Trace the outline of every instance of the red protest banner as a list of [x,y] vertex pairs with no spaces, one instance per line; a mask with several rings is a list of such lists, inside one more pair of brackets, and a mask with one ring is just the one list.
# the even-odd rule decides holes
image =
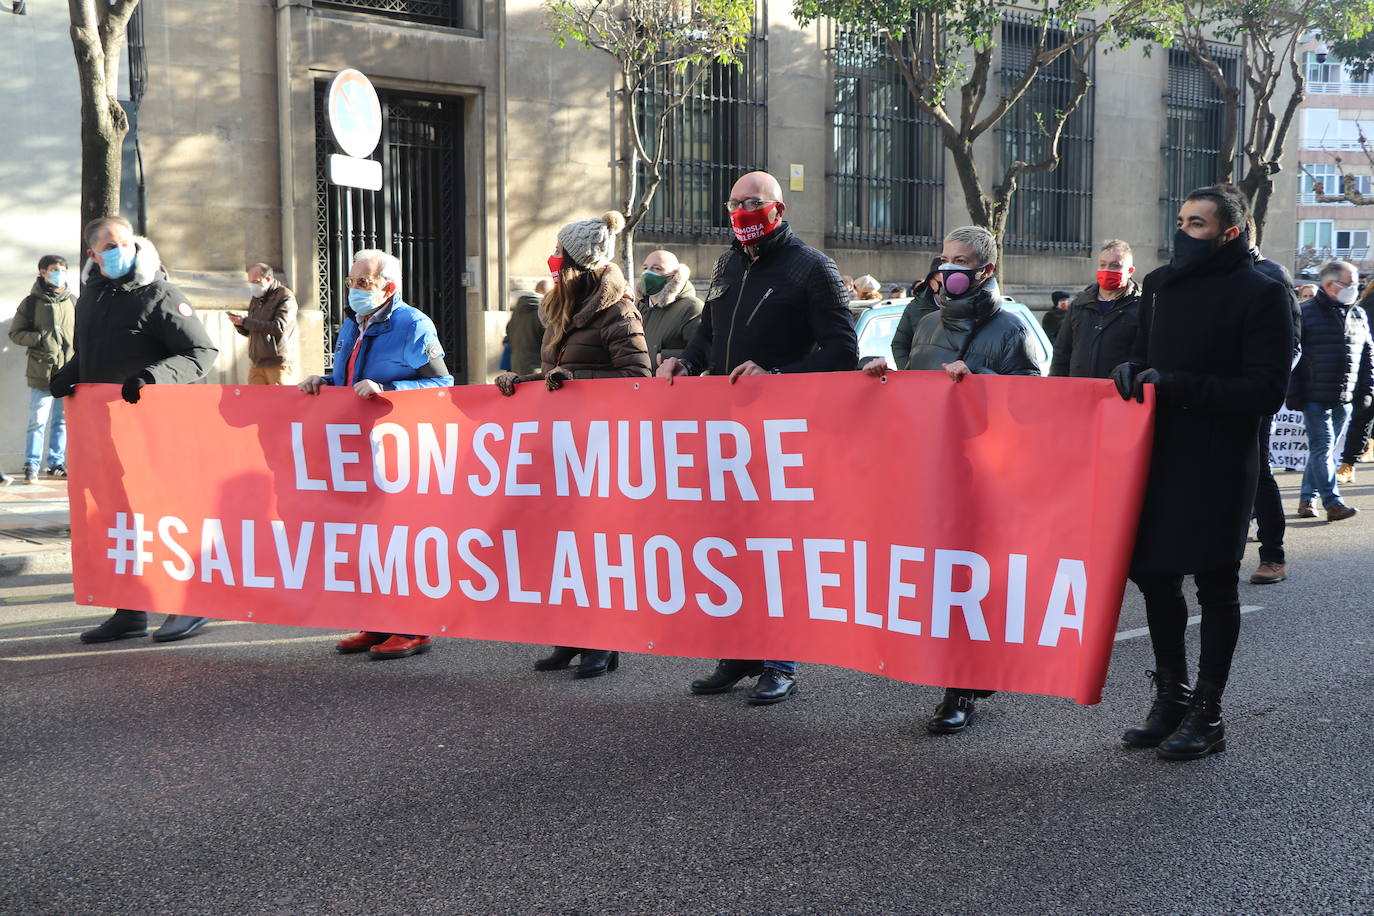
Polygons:
[[1149,459],[1152,408],[1122,401],[1105,381],[974,376],[954,385],[942,373],[907,372],[879,381],[856,373],[723,379],[578,381],[555,393],[528,384],[507,400],[492,385],[399,392],[364,401],[348,390],[328,389],[315,398],[286,387],[148,386],[139,405],[124,404],[115,385],[83,385],[70,403],[74,583],[80,603],[284,624],[583,646],[699,657],[786,658],[831,664],[933,685],[1043,693],[1096,703],[1106,674]]

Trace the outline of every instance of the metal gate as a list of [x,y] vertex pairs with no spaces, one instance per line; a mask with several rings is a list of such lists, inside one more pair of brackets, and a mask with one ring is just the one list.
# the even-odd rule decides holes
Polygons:
[[347,293],[345,282],[354,251],[376,247],[398,256],[403,268],[402,298],[431,317],[435,324],[450,371],[458,381],[465,378],[465,291],[461,283],[464,259],[463,216],[464,173],[461,98],[401,94],[378,88],[383,111],[382,136],[376,155],[383,167],[383,189],[375,192],[336,186],[327,181],[327,156],[335,151],[324,119],[326,82],[316,83],[317,210],[316,233],[319,256],[318,292],[324,316],[326,367],[332,365],[333,343],[343,319]]

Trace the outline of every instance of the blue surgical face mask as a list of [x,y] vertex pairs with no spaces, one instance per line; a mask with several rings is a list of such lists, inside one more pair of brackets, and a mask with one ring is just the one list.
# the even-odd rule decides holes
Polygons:
[[382,301],[374,298],[372,291],[350,288],[349,293],[349,306],[358,317],[365,317],[375,311],[382,305]]
[[48,283],[55,288],[59,289],[66,284],[65,272],[60,269],[55,268],[48,271],[45,278]]
[[129,273],[134,264],[135,254],[134,246],[119,246],[100,252],[100,257],[104,274],[108,277],[114,279],[122,278]]

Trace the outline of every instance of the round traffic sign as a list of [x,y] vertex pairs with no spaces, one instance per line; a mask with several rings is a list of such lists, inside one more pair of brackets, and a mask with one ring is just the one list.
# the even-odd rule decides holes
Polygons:
[[345,154],[359,159],[370,155],[380,140],[382,123],[380,101],[374,88],[363,72],[350,68],[339,71],[330,83],[326,101],[328,122],[335,141]]

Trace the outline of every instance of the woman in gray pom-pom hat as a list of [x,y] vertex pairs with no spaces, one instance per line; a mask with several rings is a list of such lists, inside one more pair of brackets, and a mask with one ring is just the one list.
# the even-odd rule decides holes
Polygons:
[[[634,303],[633,292],[614,259],[617,237],[625,226],[621,213],[610,210],[600,218],[571,222],[560,229],[549,265],[556,287],[544,297],[538,313],[545,330],[541,349],[542,371],[526,376],[503,372],[495,381],[502,395],[514,395],[518,383],[543,380],[550,391],[557,391],[569,380],[625,377],[649,377],[652,373],[641,317]],[[618,652],[559,646],[548,656],[537,661],[534,667],[541,671],[566,669],[579,655],[582,659],[574,673],[575,678],[597,677],[618,668]]]

